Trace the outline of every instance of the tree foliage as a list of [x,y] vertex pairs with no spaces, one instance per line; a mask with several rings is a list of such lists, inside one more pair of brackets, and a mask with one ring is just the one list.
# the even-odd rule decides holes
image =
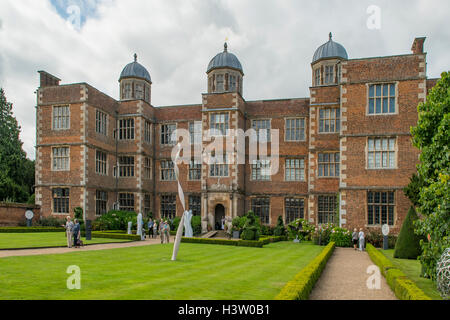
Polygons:
[[449,72],[444,72],[437,84],[431,91],[425,103],[421,103],[418,108],[419,114],[418,125],[411,129],[414,145],[421,150],[420,163],[417,167],[419,178],[424,180],[419,192],[418,211],[424,217],[415,222],[415,229],[416,233],[425,237],[429,237],[429,241],[421,241],[422,254],[419,258],[422,264],[424,276],[435,279],[437,262],[445,248],[450,247],[450,149],[450,76]]
[[20,140],[20,127],[12,112],[13,105],[7,101],[3,89],[0,87],[0,201],[21,202],[27,202],[32,194],[32,189],[34,185],[34,161],[28,160],[25,153],[22,148],[22,143]]

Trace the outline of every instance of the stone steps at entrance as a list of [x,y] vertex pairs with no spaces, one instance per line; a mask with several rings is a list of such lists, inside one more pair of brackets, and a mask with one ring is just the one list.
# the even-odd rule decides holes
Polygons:
[[219,230],[219,232],[218,230],[214,236],[214,238],[229,238],[229,237],[228,233],[222,230]]
[[219,231],[211,231],[201,236],[203,238],[210,238],[214,237],[217,233]]

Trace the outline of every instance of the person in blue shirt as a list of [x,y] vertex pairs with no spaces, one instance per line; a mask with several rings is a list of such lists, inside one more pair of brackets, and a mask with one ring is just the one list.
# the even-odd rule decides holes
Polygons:
[[152,218],[149,218],[148,224],[148,228],[149,232],[148,230],[149,235],[149,239],[153,238],[153,226],[154,222],[153,222]]

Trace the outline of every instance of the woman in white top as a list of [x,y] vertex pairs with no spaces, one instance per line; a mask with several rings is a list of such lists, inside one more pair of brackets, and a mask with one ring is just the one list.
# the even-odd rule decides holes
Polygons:
[[360,251],[364,251],[365,243],[365,236],[362,228],[360,228],[359,237],[359,249]]
[[73,243],[72,242],[73,232],[74,224],[71,220],[71,216],[67,216],[67,220],[65,225],[62,226],[65,227],[66,231],[67,241],[68,248],[72,248]]

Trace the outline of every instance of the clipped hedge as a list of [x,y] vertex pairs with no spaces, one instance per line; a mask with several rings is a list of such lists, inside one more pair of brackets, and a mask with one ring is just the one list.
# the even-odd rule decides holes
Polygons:
[[231,240],[221,239],[199,238],[189,238],[183,237],[181,241],[181,242],[188,243],[210,244],[223,245],[239,246],[248,247],[257,247],[262,248],[265,242],[261,241],[245,240]]
[[382,273],[386,278],[386,280],[389,286],[395,294],[398,299],[403,300],[433,300],[428,296],[412,281],[400,270],[394,266],[392,262],[381,252],[370,244],[367,244],[366,248],[369,255],[372,260],[380,269]]
[[386,277],[386,274],[389,269],[395,269],[395,268],[392,262],[377,249],[372,245],[368,242],[366,245],[366,250],[370,257],[373,262],[379,267],[382,274]]
[[30,233],[49,232],[65,232],[65,228],[59,227],[0,227],[0,233]]
[[330,242],[322,251],[319,255],[315,258],[304,268],[289,282],[285,285],[281,291],[275,298],[275,300],[307,300],[315,284],[319,278],[322,272],[325,267],[328,260],[334,251],[335,247],[335,242]]
[[[141,240],[141,236],[137,235],[133,235],[116,233],[98,232],[92,232],[92,238],[100,238],[117,239],[121,239],[135,241],[139,241]],[[84,238],[85,236],[85,232],[82,232],[81,234]]]
[[282,241],[286,241],[288,240],[288,236],[272,236],[268,237],[261,237],[259,241],[262,241],[264,245],[266,245],[270,243],[273,243]]

